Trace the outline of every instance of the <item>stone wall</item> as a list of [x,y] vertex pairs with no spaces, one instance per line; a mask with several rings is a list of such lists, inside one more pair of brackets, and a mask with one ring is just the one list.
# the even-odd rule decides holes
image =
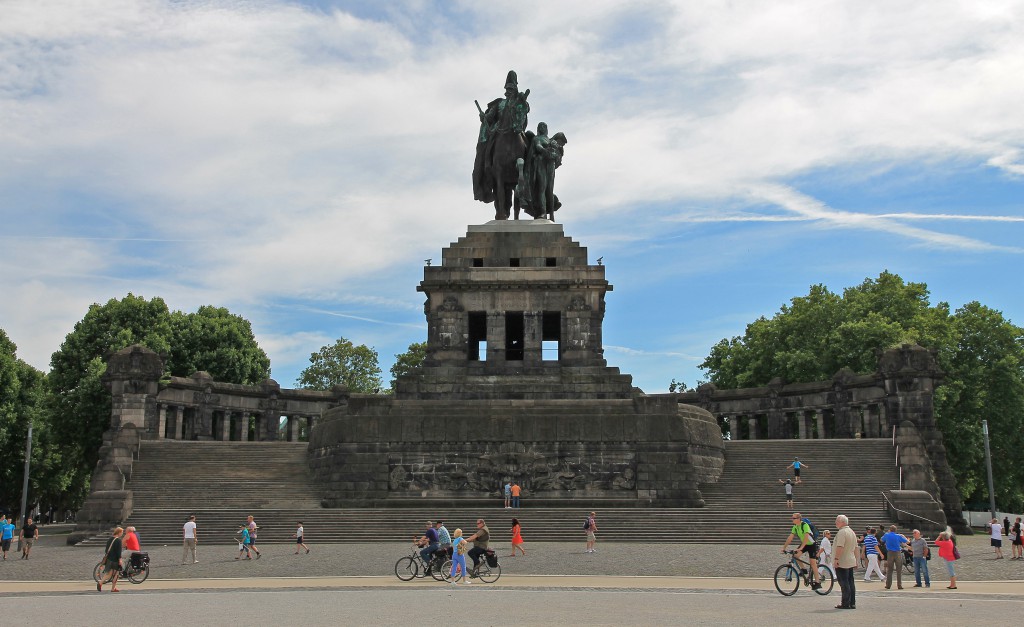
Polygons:
[[531,400],[451,402],[353,398],[347,406],[328,411],[310,439],[310,462],[315,478],[324,486],[327,506],[439,505],[491,501],[506,481],[517,481],[524,490],[524,498],[554,506],[597,502],[635,506],[703,506],[698,484],[718,477],[724,463],[722,436],[712,416],[697,408],[680,408],[673,394],[612,401],[543,401]]

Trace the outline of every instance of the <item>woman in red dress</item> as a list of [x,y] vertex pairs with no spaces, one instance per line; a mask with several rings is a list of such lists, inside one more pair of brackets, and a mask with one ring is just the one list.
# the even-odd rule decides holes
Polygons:
[[508,557],[516,557],[516,549],[521,550],[524,557],[526,553],[525,548],[522,548],[523,540],[521,536],[521,526],[517,518],[512,518],[512,554]]

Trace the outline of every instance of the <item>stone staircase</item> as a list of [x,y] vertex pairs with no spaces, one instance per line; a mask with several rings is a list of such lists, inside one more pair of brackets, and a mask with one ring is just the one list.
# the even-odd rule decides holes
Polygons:
[[[181,543],[181,526],[190,514],[196,514],[201,544],[229,544],[249,513],[260,526],[260,544],[289,543],[297,521],[303,521],[309,543],[400,542],[422,532],[425,520],[443,519],[449,529],[474,530],[477,517],[485,517],[497,540],[505,542],[513,515],[521,521],[525,541],[582,541],[587,507],[531,507],[530,498],[523,498],[524,509],[514,511],[492,506],[472,507],[357,509],[323,509],[306,473],[305,445],[279,442],[145,442],[129,486],[134,492],[135,509],[127,524],[136,525],[146,545]],[[869,440],[776,440],[727,442],[725,468],[718,483],[702,486],[706,507],[695,509],[641,508],[597,508],[600,541],[676,543],[780,543],[784,540],[790,523],[780,479],[793,476],[786,468],[796,455],[807,464],[802,485],[795,487],[795,507],[822,529],[833,528],[836,513],[846,513],[855,529],[888,521],[880,492],[897,486],[898,476],[889,439]]]

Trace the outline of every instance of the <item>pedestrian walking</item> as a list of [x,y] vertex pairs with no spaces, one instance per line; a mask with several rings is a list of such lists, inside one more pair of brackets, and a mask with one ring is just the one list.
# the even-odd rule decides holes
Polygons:
[[2,551],[3,561],[7,561],[7,557],[13,538],[13,533],[16,528],[14,524],[7,519],[6,515],[0,515],[0,551]]
[[107,541],[105,547],[105,554],[101,561],[103,565],[103,574],[97,584],[97,591],[101,592],[104,584],[111,581],[112,585],[111,592],[120,592],[116,585],[120,571],[123,546],[122,537],[125,530],[119,526],[113,530],[112,536]]
[[189,563],[189,557],[191,554],[191,563],[198,563],[196,548],[197,546],[197,527],[195,515],[191,515],[183,527],[183,552],[182,565]]
[[1012,536],[1011,541],[1011,549],[1013,556],[1011,559],[1024,559],[1024,537],[1021,536],[1024,534],[1024,527],[1022,527],[1022,521],[1021,517],[1016,517],[1015,521],[1011,527],[1011,532]]
[[[473,583],[467,578],[466,557],[468,550],[468,543],[463,537],[463,532],[461,528],[457,528],[453,534],[453,543],[452,568],[449,576],[451,585],[456,585],[460,578],[466,584]],[[456,577],[456,573],[459,573],[459,578]]]
[[249,536],[248,527],[240,524],[239,531],[235,534],[239,536],[239,555],[234,559],[241,560],[243,555],[245,560],[252,560],[249,548]]
[[29,516],[19,535],[19,541],[22,547],[22,555],[21,559],[29,559],[31,551],[35,541],[39,538],[40,533],[37,526]]
[[868,582],[872,581],[871,577],[872,573],[877,573],[879,582],[884,580],[885,576],[879,565],[879,560],[880,554],[878,549],[879,545],[878,540],[875,534],[876,530],[871,528],[865,533],[864,540],[864,550],[868,563],[864,576],[863,581]]
[[596,512],[591,511],[584,524],[584,529],[586,536],[586,553],[595,553],[596,551],[595,547],[597,527],[596,520]]
[[957,589],[957,584],[954,563],[957,558],[957,553],[953,533],[951,528],[947,527],[945,531],[940,533],[935,543],[939,550],[939,557],[945,561],[950,581],[950,585],[946,589]]
[[793,462],[786,468],[793,468],[794,476],[794,482],[799,485],[802,482],[801,477],[801,468],[810,467],[801,462],[798,457],[795,457]]
[[511,487],[512,509],[520,509],[520,502],[521,488],[518,483],[514,481]]
[[785,496],[787,506],[788,510],[793,508],[793,482],[789,479],[784,479],[786,480],[779,479],[780,483],[784,484]]
[[854,570],[857,564],[856,549],[858,541],[855,533],[849,526],[848,516],[840,514],[836,519],[837,532],[833,552],[833,565],[837,581],[841,590],[841,602],[835,609],[856,609],[856,598]]
[[825,530],[821,539],[818,557],[818,563],[824,566],[830,570],[834,579],[836,576],[836,572],[833,566],[832,553],[833,553],[832,538],[831,530]]
[[296,549],[295,554],[299,554],[300,549],[304,549],[306,554],[310,552],[309,548],[304,544],[304,529],[303,524],[300,520],[297,525],[297,530],[294,536],[296,539]]
[[258,527],[254,520],[254,516],[250,515],[247,518],[247,526],[249,533],[249,542],[248,546],[251,551],[256,553],[256,560],[260,559],[261,553],[256,546]]
[[526,552],[524,548],[522,547],[523,541],[521,534],[521,525],[517,518],[513,518],[511,530],[512,534],[512,538],[511,542],[512,546],[512,551],[510,557],[516,557],[516,550],[519,549],[525,557]]

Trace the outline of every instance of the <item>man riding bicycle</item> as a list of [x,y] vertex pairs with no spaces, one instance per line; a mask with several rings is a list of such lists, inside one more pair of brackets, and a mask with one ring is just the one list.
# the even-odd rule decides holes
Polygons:
[[489,530],[483,519],[478,519],[476,523],[477,527],[477,532],[465,540],[474,542],[474,548],[470,549],[468,554],[473,561],[473,567],[470,572],[470,577],[476,577],[479,569],[480,556],[485,554],[489,546]]
[[426,527],[424,535],[416,541],[417,545],[424,548],[420,551],[421,558],[427,566],[427,573],[430,573],[430,562],[434,553],[440,548],[438,534],[434,527],[432,522],[428,520],[426,523]]
[[818,570],[817,561],[817,555],[819,551],[819,547],[809,524],[804,521],[801,513],[794,513],[791,517],[793,525],[790,533],[781,551],[782,553],[786,553],[790,544],[795,538],[799,538],[801,543],[795,554],[797,555],[806,554],[809,559],[810,563],[811,574],[813,578],[811,588],[815,590],[821,587]]

